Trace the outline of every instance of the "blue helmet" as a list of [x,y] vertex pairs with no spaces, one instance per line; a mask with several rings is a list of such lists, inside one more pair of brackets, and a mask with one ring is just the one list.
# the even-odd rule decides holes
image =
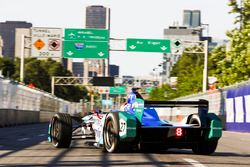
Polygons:
[[136,93],[135,95],[132,91],[131,93],[129,93],[127,102],[130,104],[131,104],[135,101],[136,97]]
[[135,87],[131,89],[132,91],[133,92],[134,92],[140,89],[141,88]]

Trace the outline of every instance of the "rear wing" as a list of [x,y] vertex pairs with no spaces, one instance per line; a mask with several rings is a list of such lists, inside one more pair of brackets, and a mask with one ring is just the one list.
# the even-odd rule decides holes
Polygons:
[[195,107],[200,108],[200,107],[204,108],[208,108],[208,104],[209,104],[207,100],[201,99],[198,101],[149,101],[145,100],[144,102],[144,106],[147,107],[171,107],[169,108],[178,107]]
[[170,108],[177,107],[193,107],[198,108],[198,115],[200,119],[201,123],[201,127],[206,127],[206,120],[208,112],[209,104],[209,102],[207,100],[201,99],[197,101],[144,101],[144,107],[148,108],[151,107],[166,107]]

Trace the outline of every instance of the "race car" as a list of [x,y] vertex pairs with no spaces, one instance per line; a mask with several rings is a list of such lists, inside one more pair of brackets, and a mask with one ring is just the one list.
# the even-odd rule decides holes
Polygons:
[[[220,119],[213,113],[208,113],[208,101],[204,100],[192,101],[147,101],[136,97],[136,94],[131,93],[128,97],[127,103],[122,110],[115,110],[105,113],[94,113],[82,118],[77,118],[65,113],[58,113],[51,119],[48,132],[48,139],[56,148],[65,148],[70,147],[71,141],[77,128],[81,128],[83,135],[87,135],[84,129],[89,128],[95,139],[95,145],[108,152],[119,152],[125,150],[131,150],[150,151],[165,150],[169,148],[177,148],[192,149],[194,153],[206,155],[215,152],[219,140],[222,135],[222,124]],[[193,108],[197,108],[197,114],[190,114],[180,122],[169,121],[160,119],[157,113],[157,108],[166,109],[181,107],[193,109]],[[72,120],[77,121],[79,125],[75,127],[72,126]]]

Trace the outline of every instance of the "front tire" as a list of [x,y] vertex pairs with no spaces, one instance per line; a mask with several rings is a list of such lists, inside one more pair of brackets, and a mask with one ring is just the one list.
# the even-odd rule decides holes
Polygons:
[[110,113],[106,116],[104,126],[103,133],[104,147],[104,151],[111,152],[118,152],[119,150],[119,143],[120,145],[119,136],[119,116],[118,112],[112,112],[114,113]]
[[53,146],[57,148],[67,148],[69,147],[71,143],[72,133],[72,122],[71,118],[69,114],[62,113],[58,113],[54,115],[52,119],[51,136]]

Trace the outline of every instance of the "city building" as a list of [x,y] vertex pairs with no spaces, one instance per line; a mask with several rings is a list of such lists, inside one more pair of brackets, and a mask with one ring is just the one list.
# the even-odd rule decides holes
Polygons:
[[[196,29],[190,28],[183,26],[169,26],[169,28],[165,29],[164,30],[164,38],[173,41],[179,40],[182,41],[200,41],[202,36],[202,29]],[[176,54],[168,53],[163,55],[163,62],[162,64],[163,72],[161,73],[162,77],[162,82],[165,83],[169,83],[170,81],[170,73],[174,64],[176,63],[181,55],[182,54]]]
[[201,25],[201,14],[200,10],[184,10],[183,15],[183,26],[185,26],[189,28],[192,27],[200,27]]
[[0,34],[2,37],[4,46],[3,47],[3,56],[7,56],[13,58],[14,58],[15,54],[15,34],[16,28],[29,28],[33,26],[31,25],[33,24],[22,21],[8,21],[4,22],[0,22]]
[[83,62],[73,62],[73,70],[72,71],[74,76],[84,77],[83,76]]
[[110,76],[116,77],[119,76],[119,66],[115,65],[111,65],[110,63],[109,68],[109,72]]
[[[183,13],[183,25],[181,26],[169,26],[168,28],[164,29],[164,38],[167,39],[171,40],[172,42],[179,41],[181,42],[182,47],[184,47],[185,40],[186,41],[202,41],[206,40],[210,43],[212,42],[212,38],[208,36],[203,36],[203,31],[204,27],[202,27],[201,20],[201,14],[200,10],[184,10]],[[177,62],[180,57],[182,53],[175,54],[173,53],[163,54],[163,61],[162,66],[163,70],[161,74],[162,76],[162,82],[165,83],[170,83],[170,73],[174,64]],[[208,28],[207,24],[206,23],[206,28]]]
[[110,9],[103,6],[98,5],[94,5],[92,6],[88,6],[86,9],[86,20],[85,27],[88,28],[106,29],[109,29],[110,13]]
[[[88,6],[86,9],[86,15],[85,28],[96,29],[110,29],[110,9],[103,6],[98,5],[94,5],[92,6]],[[109,67],[109,59],[87,59],[83,60],[87,62],[84,63],[84,70],[90,70],[90,72],[85,72],[85,76],[86,78],[87,76],[86,75],[90,75],[94,73],[95,72],[97,76],[107,76],[109,71],[108,69]]]

